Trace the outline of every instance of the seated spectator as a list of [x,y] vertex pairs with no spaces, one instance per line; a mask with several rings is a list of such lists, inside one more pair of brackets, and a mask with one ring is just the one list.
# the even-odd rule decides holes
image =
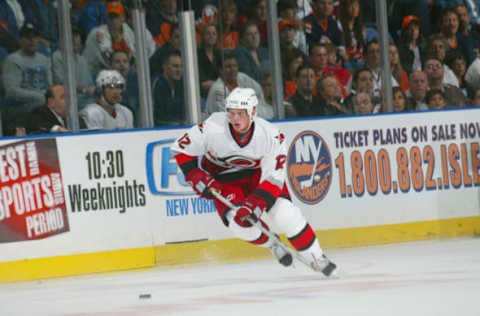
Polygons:
[[150,57],[149,61],[150,67],[151,79],[163,73],[163,65],[165,58],[169,56],[174,52],[180,52],[181,48],[181,44],[180,31],[178,24],[174,24],[171,29],[171,35],[166,43],[161,47],[156,50],[154,54]]
[[458,31],[463,37],[472,39],[473,48],[477,47],[480,42],[480,33],[478,32],[478,28],[473,28],[471,22],[472,20],[466,4],[467,3],[463,3],[456,5],[455,10],[458,16],[460,25]]
[[[27,115],[26,124],[26,130],[28,134],[36,134],[51,133],[66,132],[70,131],[67,127],[66,122],[67,110],[67,106],[65,98],[65,89],[63,85],[54,85],[47,88],[45,96],[46,104],[34,109]],[[84,121],[80,118],[79,123],[80,129],[86,128]]]
[[393,87],[392,90],[392,99],[393,111],[396,112],[402,112],[407,111],[409,110],[409,106],[407,97],[404,90],[402,88],[398,87]]
[[83,33],[83,37],[86,38],[94,28],[98,27],[107,23],[106,0],[91,0],[82,10],[79,17],[79,26]]
[[360,69],[363,65],[363,48],[365,44],[366,30],[363,18],[363,12],[360,0],[341,0],[337,17],[340,22],[340,24],[346,49],[344,65],[350,72]]
[[333,43],[330,43],[325,45],[327,52],[327,66],[323,71],[325,74],[334,75],[337,80],[341,85],[342,93],[345,93],[345,87],[350,79],[351,73],[345,68],[342,65],[343,60],[337,57],[337,49]]
[[174,25],[178,24],[177,7],[177,0],[151,0],[146,3],[146,25],[148,29],[151,33],[158,47],[162,47],[170,38],[172,29]]
[[[431,16],[431,11],[433,4],[438,1],[424,0],[398,0],[394,1],[388,1],[387,3],[392,5],[388,19],[389,25],[389,29],[394,30],[400,30],[405,16],[413,15],[419,18],[420,29],[421,29],[423,34],[428,37],[432,34],[432,21],[434,21],[434,17]],[[392,32],[392,35],[396,38],[397,34],[396,32]],[[374,7],[375,5],[375,1],[370,1]],[[370,10],[371,14],[375,13],[375,10]]]
[[[125,11],[123,6],[108,6],[107,13],[108,23],[95,28],[91,31],[87,38],[84,52],[83,53],[89,64],[90,70],[94,76],[101,70],[110,67],[109,63],[112,53],[117,50],[123,50],[135,58],[135,35],[133,31],[125,21]],[[154,46],[147,46],[147,54],[149,58],[154,52]]]
[[222,9],[221,14],[220,21],[218,21],[219,25],[221,24],[221,31],[222,29],[221,40],[218,47],[221,49],[234,49],[238,46],[240,41],[238,32],[236,28],[237,14],[237,7],[235,3],[231,0],[221,0],[221,7]]
[[340,28],[338,23],[332,14],[334,9],[334,0],[313,0],[313,13],[304,18],[305,30],[307,43],[309,47],[316,43],[328,43],[332,42],[338,48],[341,50],[345,50],[343,38],[343,33]]
[[235,49],[239,66],[239,71],[244,73],[256,81],[261,82],[264,73],[269,72],[270,65],[268,52],[264,47],[260,47],[260,34],[257,25],[249,22],[244,25],[240,31],[241,44]]
[[288,55],[292,54],[293,50],[298,49],[294,46],[293,39],[294,41],[295,30],[293,24],[290,20],[284,19],[278,23],[279,33],[280,50],[282,59],[283,61]]
[[465,58],[468,65],[474,60],[475,56],[473,49],[473,38],[470,36],[465,37],[464,35],[458,32],[459,28],[459,19],[457,14],[454,8],[446,8],[442,13],[440,21],[440,33],[445,37],[447,44],[447,55],[454,52],[458,52],[462,54]]
[[356,93],[353,98],[353,106],[354,114],[360,115],[365,114],[372,114],[374,111],[374,106],[372,102],[372,98],[370,93],[362,91]]
[[267,120],[270,120],[274,118],[274,110],[272,106],[273,102],[272,95],[272,79],[271,74],[265,74],[263,78],[262,85],[263,90],[265,99],[264,106],[259,107],[258,110],[257,115]]
[[121,94],[125,84],[125,80],[119,72],[115,70],[101,70],[97,76],[96,83],[100,96],[97,102],[88,105],[80,112],[80,116],[84,119],[88,129],[98,129],[109,130],[133,128],[133,114],[128,108],[120,104],[121,98]]
[[453,72],[458,80],[459,84],[459,88],[461,89],[465,96],[471,96],[473,91],[473,90],[469,83],[465,80],[466,68],[466,61],[463,55],[457,52],[455,52],[447,57],[446,63]]
[[392,43],[390,43],[389,48],[390,66],[392,75],[395,79],[399,85],[404,91],[408,90],[409,85],[408,82],[408,74],[403,68],[401,64],[399,55],[398,50],[396,45]]
[[217,49],[218,41],[218,36],[216,26],[213,22],[209,22],[201,30],[199,47],[197,51],[201,97],[205,99],[208,95],[210,88],[218,77],[217,67],[216,69],[217,62],[217,58],[220,58],[220,54]]
[[314,43],[309,48],[309,61],[313,67],[315,71],[316,81],[323,76],[325,70],[328,65],[328,52],[325,43]]
[[428,108],[425,99],[426,94],[428,90],[428,81],[426,73],[423,71],[414,70],[409,77],[409,89],[407,92],[407,96],[409,96],[409,103],[411,104],[412,110],[427,110]]
[[350,112],[344,107],[343,102],[343,94],[338,81],[333,75],[325,75],[317,81],[316,87],[319,105],[323,110],[324,114],[328,116],[350,114]]
[[303,53],[299,50],[295,49],[283,59],[282,64],[283,64],[282,68],[283,72],[284,88],[284,92],[285,94],[284,99],[287,100],[296,92],[296,76],[297,70],[304,62],[304,57]]
[[132,112],[134,116],[134,123],[138,121],[140,116],[140,107],[139,92],[138,77],[135,68],[131,67],[131,59],[129,55],[124,51],[115,51],[111,57],[111,64],[110,68],[119,72],[125,80],[125,86],[122,92],[121,96],[122,104],[129,108]]
[[452,70],[445,63],[446,58],[447,54],[447,44],[446,40],[444,36],[440,34],[435,34],[428,38],[424,55],[423,62],[428,58],[432,57],[438,59],[442,64],[444,68],[444,79],[443,84],[449,84],[454,86],[459,87],[459,82]]
[[420,28],[419,21],[418,17],[411,15],[404,17],[402,24],[401,33],[398,43],[398,49],[400,60],[402,66],[408,74],[415,70],[422,70],[422,64],[421,57],[425,48],[425,44],[422,32]]
[[452,107],[463,107],[468,106],[469,102],[468,98],[465,96],[459,88],[448,84],[443,84],[443,67],[441,63],[438,59],[430,58],[425,61],[424,65],[425,71],[430,89],[436,89],[441,90],[444,94],[447,106]]
[[[374,89],[374,82],[373,75],[370,69],[366,68],[361,68],[355,72],[352,78],[352,82],[350,92],[346,98],[344,102],[344,106],[348,111],[353,113],[353,98],[357,92],[362,91],[369,93],[371,95],[373,95]],[[372,101],[375,106],[381,103],[380,96],[372,97]]]
[[285,116],[288,118],[303,117],[320,116],[324,114],[323,109],[317,104],[316,99],[313,93],[316,81],[315,76],[315,71],[311,65],[304,64],[297,69],[296,80],[296,93],[287,100],[290,106],[285,107]]
[[[281,26],[282,21],[289,21],[291,24],[291,29],[290,32],[293,32],[292,39],[292,46],[302,51],[304,55],[308,54],[308,48],[305,34],[303,21],[297,17],[298,7],[296,0],[279,0],[277,3],[277,13],[279,18],[281,18],[279,25],[279,29],[281,33],[283,30]],[[290,23],[286,23],[287,26],[290,26]]]
[[43,105],[45,101],[44,97],[47,87],[51,84],[52,80],[51,67],[49,59],[45,56],[37,52],[39,41],[39,37],[38,33],[32,24],[26,23],[19,32],[19,41],[20,49],[8,56],[3,65],[3,83],[6,94],[6,98],[15,99],[17,107],[23,106],[26,112],[37,106]]
[[262,89],[259,83],[247,75],[239,71],[238,61],[235,52],[226,50],[223,57],[217,60],[218,63],[217,68],[220,75],[219,77],[212,86],[208,94],[206,108],[207,114],[209,114],[220,111],[225,111],[224,104],[224,100],[233,89],[237,87],[250,88],[254,89],[259,100],[257,111],[259,113],[263,113],[259,108],[264,106],[265,101]]
[[[247,14],[246,19],[239,19],[239,20],[237,25],[241,26],[247,23],[252,23],[257,26],[260,37],[260,42],[262,46],[266,46],[267,36],[266,9],[266,0],[247,0],[247,10],[248,10]],[[240,35],[240,41],[242,36]],[[237,5],[238,8],[238,2]]]
[[8,1],[0,1],[0,22],[2,26],[9,34],[16,39],[20,38],[19,37],[19,31],[25,23],[25,16],[23,12],[23,9],[18,0],[14,0]]
[[[95,86],[86,59],[80,54],[82,46],[81,36],[81,32],[77,27],[72,27],[72,35],[74,56],[76,80],[78,103],[78,109],[80,110],[88,104],[93,102],[95,94]],[[66,77],[67,71],[64,65],[64,61],[61,49],[57,49],[52,56],[52,66],[53,84],[62,85],[66,83]]]
[[180,54],[177,52],[173,52],[164,60],[163,73],[153,79],[152,89],[153,93],[154,122],[154,126],[163,126],[184,125],[187,123],[186,118],[182,78],[182,63]]
[[426,97],[426,101],[427,105],[430,110],[437,109],[442,109],[448,107],[448,106],[445,94],[439,89],[431,89],[427,92]]

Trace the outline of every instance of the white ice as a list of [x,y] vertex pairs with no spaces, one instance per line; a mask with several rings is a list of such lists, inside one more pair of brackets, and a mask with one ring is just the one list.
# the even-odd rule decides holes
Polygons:
[[[198,267],[168,269],[160,268],[35,281],[0,284],[0,316],[26,315],[31,316],[49,315],[88,316],[166,315],[251,316],[349,315],[388,316],[436,315],[461,316],[480,315],[480,238],[467,238],[416,242],[326,251],[329,256],[342,269],[340,279],[325,279],[297,263],[295,268],[284,268],[272,259],[232,264],[215,264]],[[151,294],[150,298],[139,299],[139,294]]]

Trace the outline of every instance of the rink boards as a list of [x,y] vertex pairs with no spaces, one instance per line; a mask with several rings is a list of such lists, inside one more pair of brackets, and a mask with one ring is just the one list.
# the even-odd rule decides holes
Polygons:
[[[187,132],[187,128],[175,128],[55,135],[17,139],[3,139],[0,143],[0,282],[4,282],[156,266],[189,265],[252,260],[267,256],[269,252],[235,239],[222,224],[211,201],[196,197],[186,183],[170,152],[171,141]],[[445,111],[321,119],[280,121],[275,123],[282,131],[288,154],[276,162],[286,164],[288,184],[294,202],[302,209],[324,248],[349,247],[426,239],[477,235],[480,230],[479,201],[480,171],[480,108]]]

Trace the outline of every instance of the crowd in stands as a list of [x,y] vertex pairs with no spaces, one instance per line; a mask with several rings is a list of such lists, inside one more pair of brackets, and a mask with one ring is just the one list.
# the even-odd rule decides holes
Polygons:
[[[320,116],[369,114],[388,111],[382,97],[382,75],[391,78],[393,111],[398,112],[472,106],[480,106],[480,0],[392,0],[387,2],[390,65],[391,73],[385,75],[381,62],[374,0],[276,0],[282,70],[285,112],[287,118]],[[147,29],[145,46],[149,60],[155,126],[184,125],[186,121],[181,53],[181,34],[179,26],[179,11],[194,9],[196,22],[201,105],[204,115],[223,110],[225,97],[237,86],[254,88],[259,98],[258,115],[266,120],[275,118],[272,103],[272,64],[269,57],[267,31],[267,0],[201,0],[188,2],[176,0],[152,0],[144,2]],[[57,132],[66,130],[64,106],[59,96],[65,93],[66,70],[60,43],[56,0],[0,0],[0,57],[1,69],[0,105],[4,135],[21,135],[27,133]],[[82,127],[100,129],[140,127],[139,89],[136,68],[136,48],[131,9],[127,0],[70,0],[78,108]],[[53,121],[52,125],[33,124],[32,118],[48,117]]]

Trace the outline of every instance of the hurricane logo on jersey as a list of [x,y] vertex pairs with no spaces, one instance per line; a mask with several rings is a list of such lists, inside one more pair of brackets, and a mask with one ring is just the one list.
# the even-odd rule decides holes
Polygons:
[[304,131],[297,135],[293,140],[289,148],[287,160],[288,164],[287,170],[290,186],[297,198],[303,202],[309,204],[317,204],[325,197],[329,189],[332,178],[332,160],[326,143],[320,135],[313,131]]

